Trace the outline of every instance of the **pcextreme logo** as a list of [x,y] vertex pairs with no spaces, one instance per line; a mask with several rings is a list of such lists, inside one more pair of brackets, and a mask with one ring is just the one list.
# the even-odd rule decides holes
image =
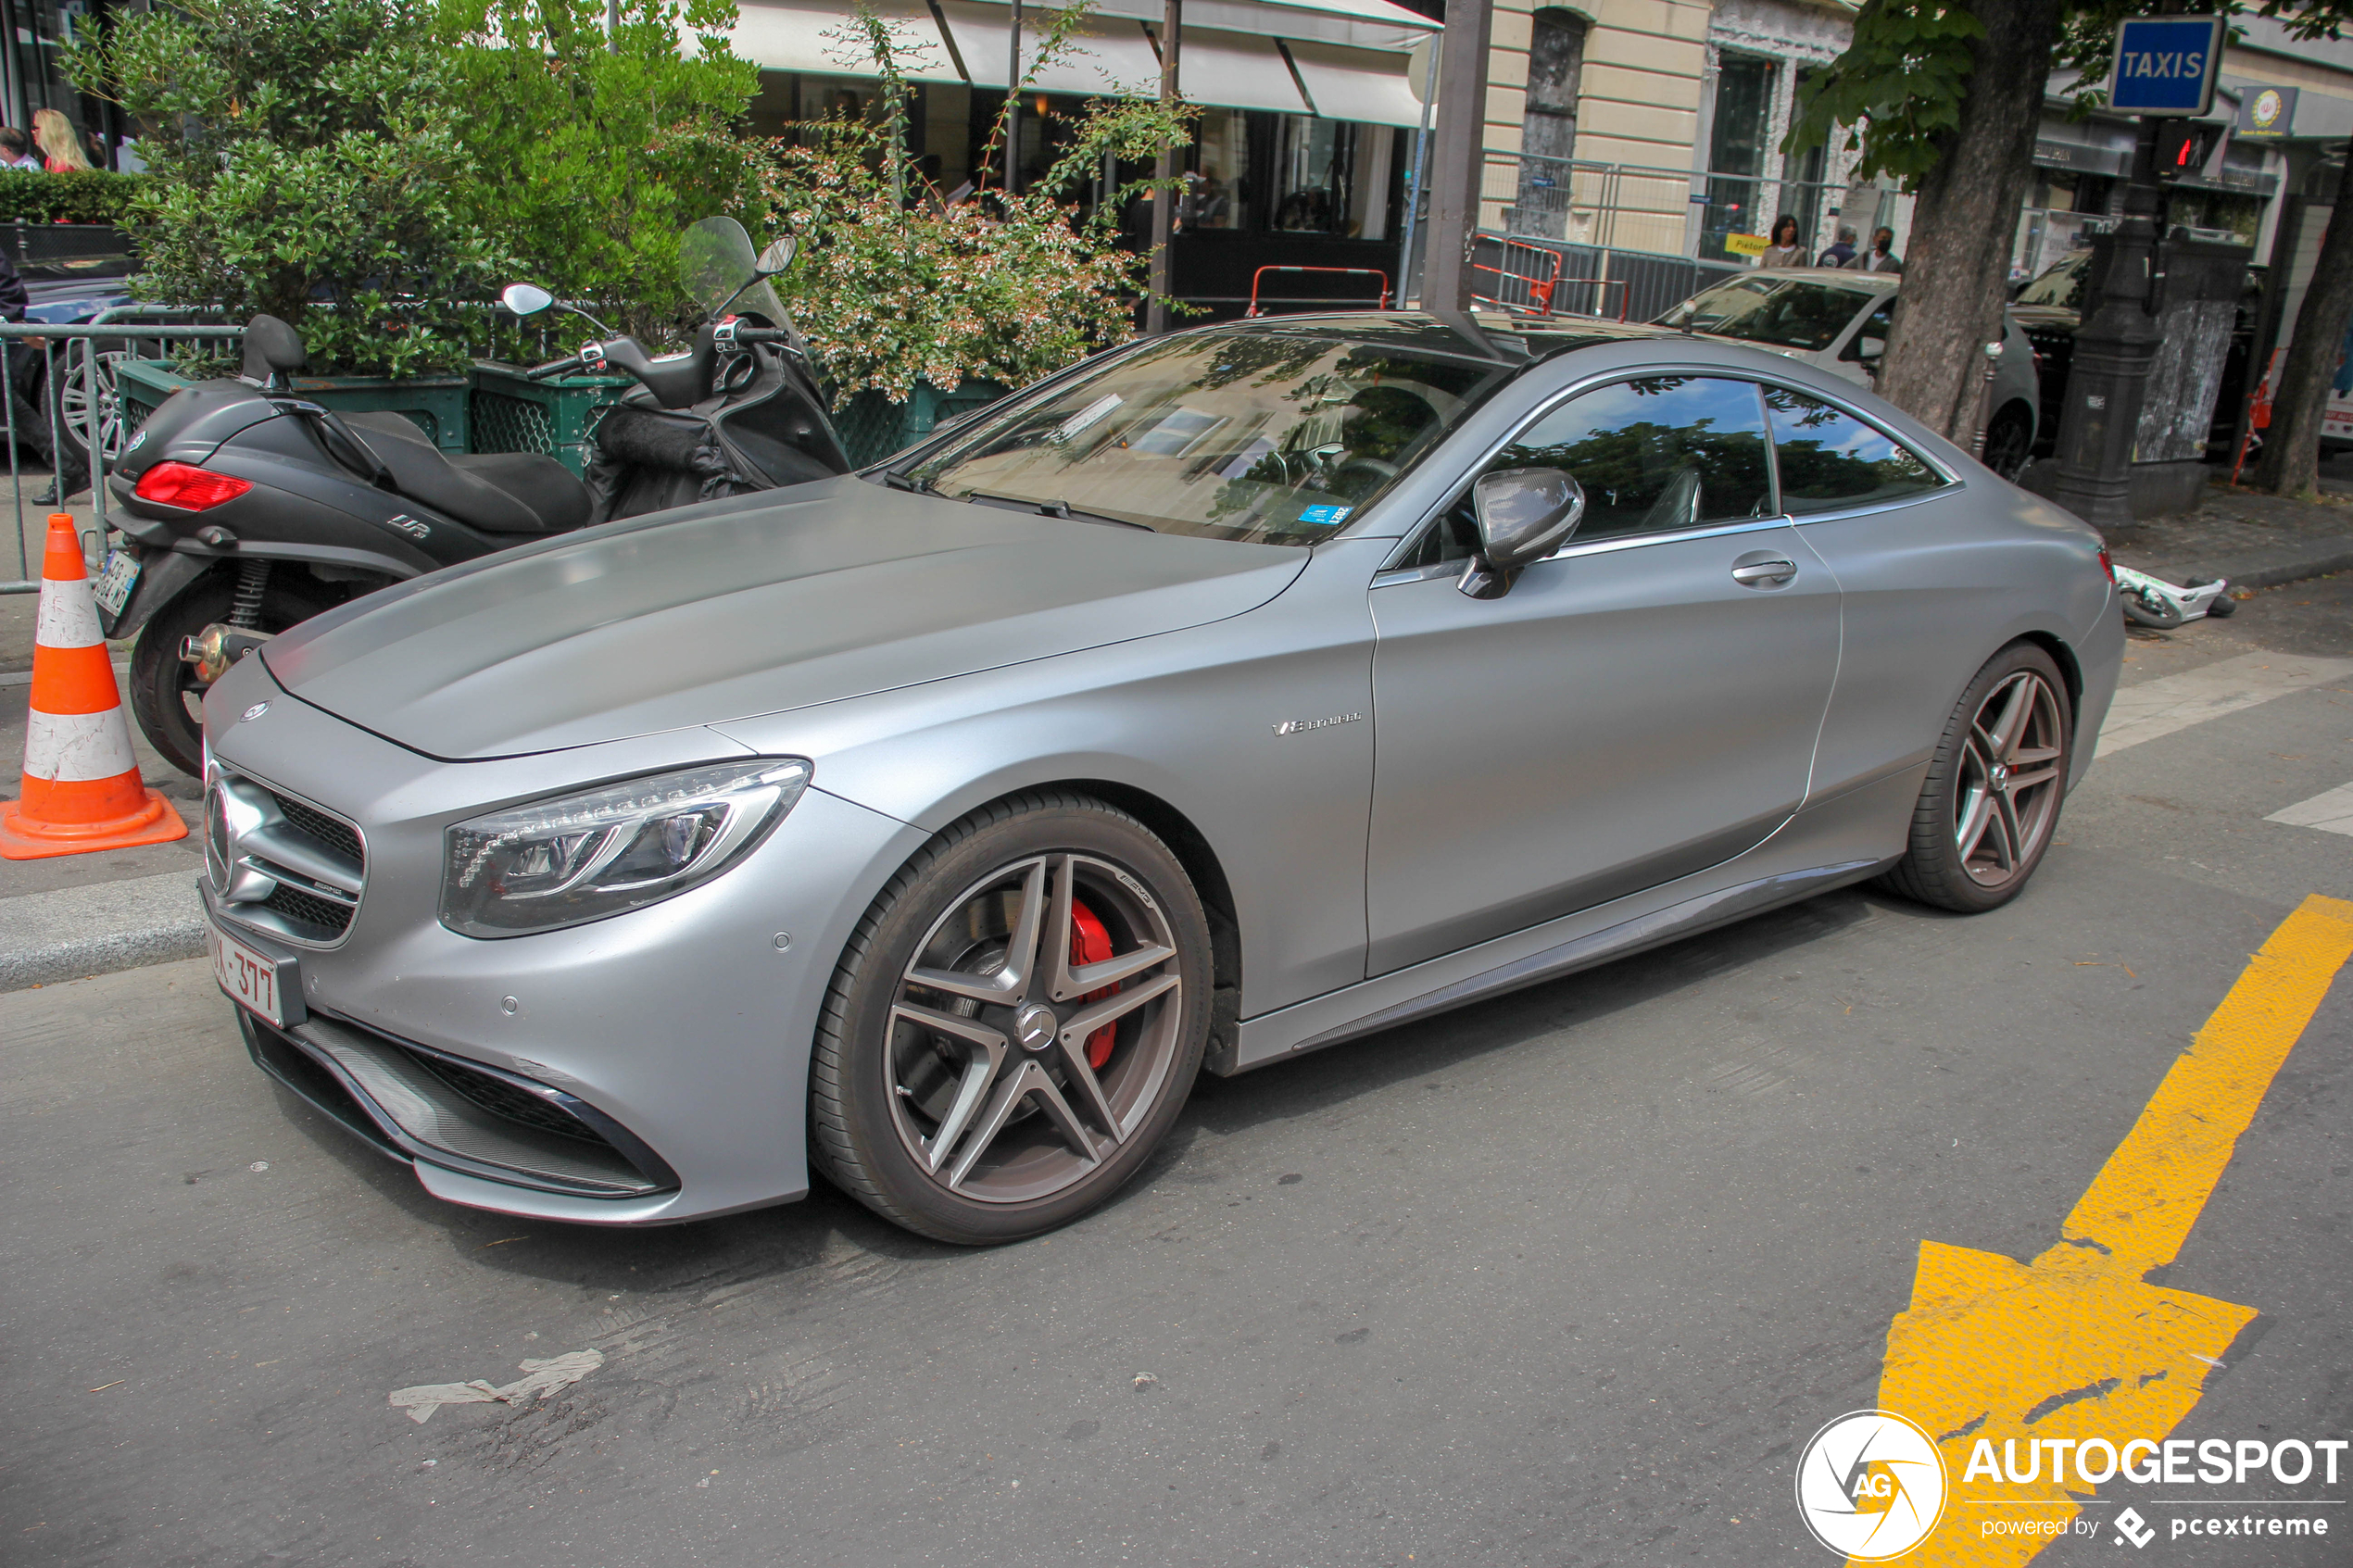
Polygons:
[[1882,1562],[1902,1556],[1919,1545],[1938,1524],[1947,1501],[1948,1479],[1943,1457],[1927,1432],[1904,1417],[1876,1409],[1850,1412],[1828,1423],[1807,1443],[1798,1461],[1795,1491],[1799,1512],[1817,1539],[1831,1551],[1858,1562]]

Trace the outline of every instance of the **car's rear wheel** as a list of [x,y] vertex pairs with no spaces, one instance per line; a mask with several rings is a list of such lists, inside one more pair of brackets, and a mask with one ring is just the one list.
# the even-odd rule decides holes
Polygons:
[[1894,890],[1933,906],[1962,912],[1981,912],[2007,903],[2022,890],[2049,847],[2065,795],[2072,749],[2072,714],[2064,681],[2047,651],[2022,642],[2001,651],[1981,670],[1957,705],[1931,763],[1915,812],[1907,853],[1884,879]]
[[1179,861],[1139,821],[1096,799],[1057,792],[1026,794],[982,809],[943,832],[892,879],[861,922],[839,960],[818,1030],[812,1067],[811,1141],[813,1157],[834,1182],[886,1218],[925,1236],[971,1246],[1016,1240],[1060,1226],[1106,1200],[1139,1171],[1173,1123],[1198,1074],[1209,1027],[1213,966],[1206,914]]

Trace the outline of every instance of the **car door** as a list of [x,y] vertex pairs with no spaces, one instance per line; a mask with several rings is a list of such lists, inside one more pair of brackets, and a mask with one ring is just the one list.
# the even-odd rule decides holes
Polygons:
[[[1998,487],[1975,495],[1916,449],[1853,409],[1789,387],[1767,386],[1766,398],[1774,439],[1780,502],[1815,556],[1830,567],[1841,584],[1845,658],[1816,757],[1813,790],[1824,798],[1925,764],[1962,688],[2000,641],[2032,586],[2020,579],[2045,563],[2020,547],[2019,521]],[[2046,530],[2051,571],[2066,571],[2067,533]]]
[[1376,760],[1367,874],[1368,973],[1379,973],[1675,879],[1752,848],[1789,817],[1806,796],[1813,750],[1837,669],[1840,630],[1837,584],[1778,508],[1759,386],[1730,378],[1648,374],[1590,388],[1534,418],[1479,470],[1546,465],[1569,471],[1587,495],[1586,521],[1557,555],[1529,567],[1501,598],[1467,597],[1457,582],[1476,538],[1467,486],[1374,585]]

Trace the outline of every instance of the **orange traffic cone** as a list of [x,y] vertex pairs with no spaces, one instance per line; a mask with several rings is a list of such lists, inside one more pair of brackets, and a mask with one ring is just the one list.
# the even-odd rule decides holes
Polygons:
[[0,859],[31,859],[171,841],[185,837],[188,829],[169,802],[142,783],[71,515],[51,513],[36,623],[35,647],[21,799],[0,803]]

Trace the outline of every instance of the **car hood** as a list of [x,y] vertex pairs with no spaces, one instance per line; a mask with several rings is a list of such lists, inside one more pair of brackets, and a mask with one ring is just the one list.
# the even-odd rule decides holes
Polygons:
[[602,528],[437,573],[304,624],[269,644],[263,655],[273,678],[296,697],[410,748],[444,759],[481,759],[566,748],[813,705],[1187,628],[1249,610],[1279,594],[1305,565],[1306,550],[1156,533],[886,490],[851,477]]

